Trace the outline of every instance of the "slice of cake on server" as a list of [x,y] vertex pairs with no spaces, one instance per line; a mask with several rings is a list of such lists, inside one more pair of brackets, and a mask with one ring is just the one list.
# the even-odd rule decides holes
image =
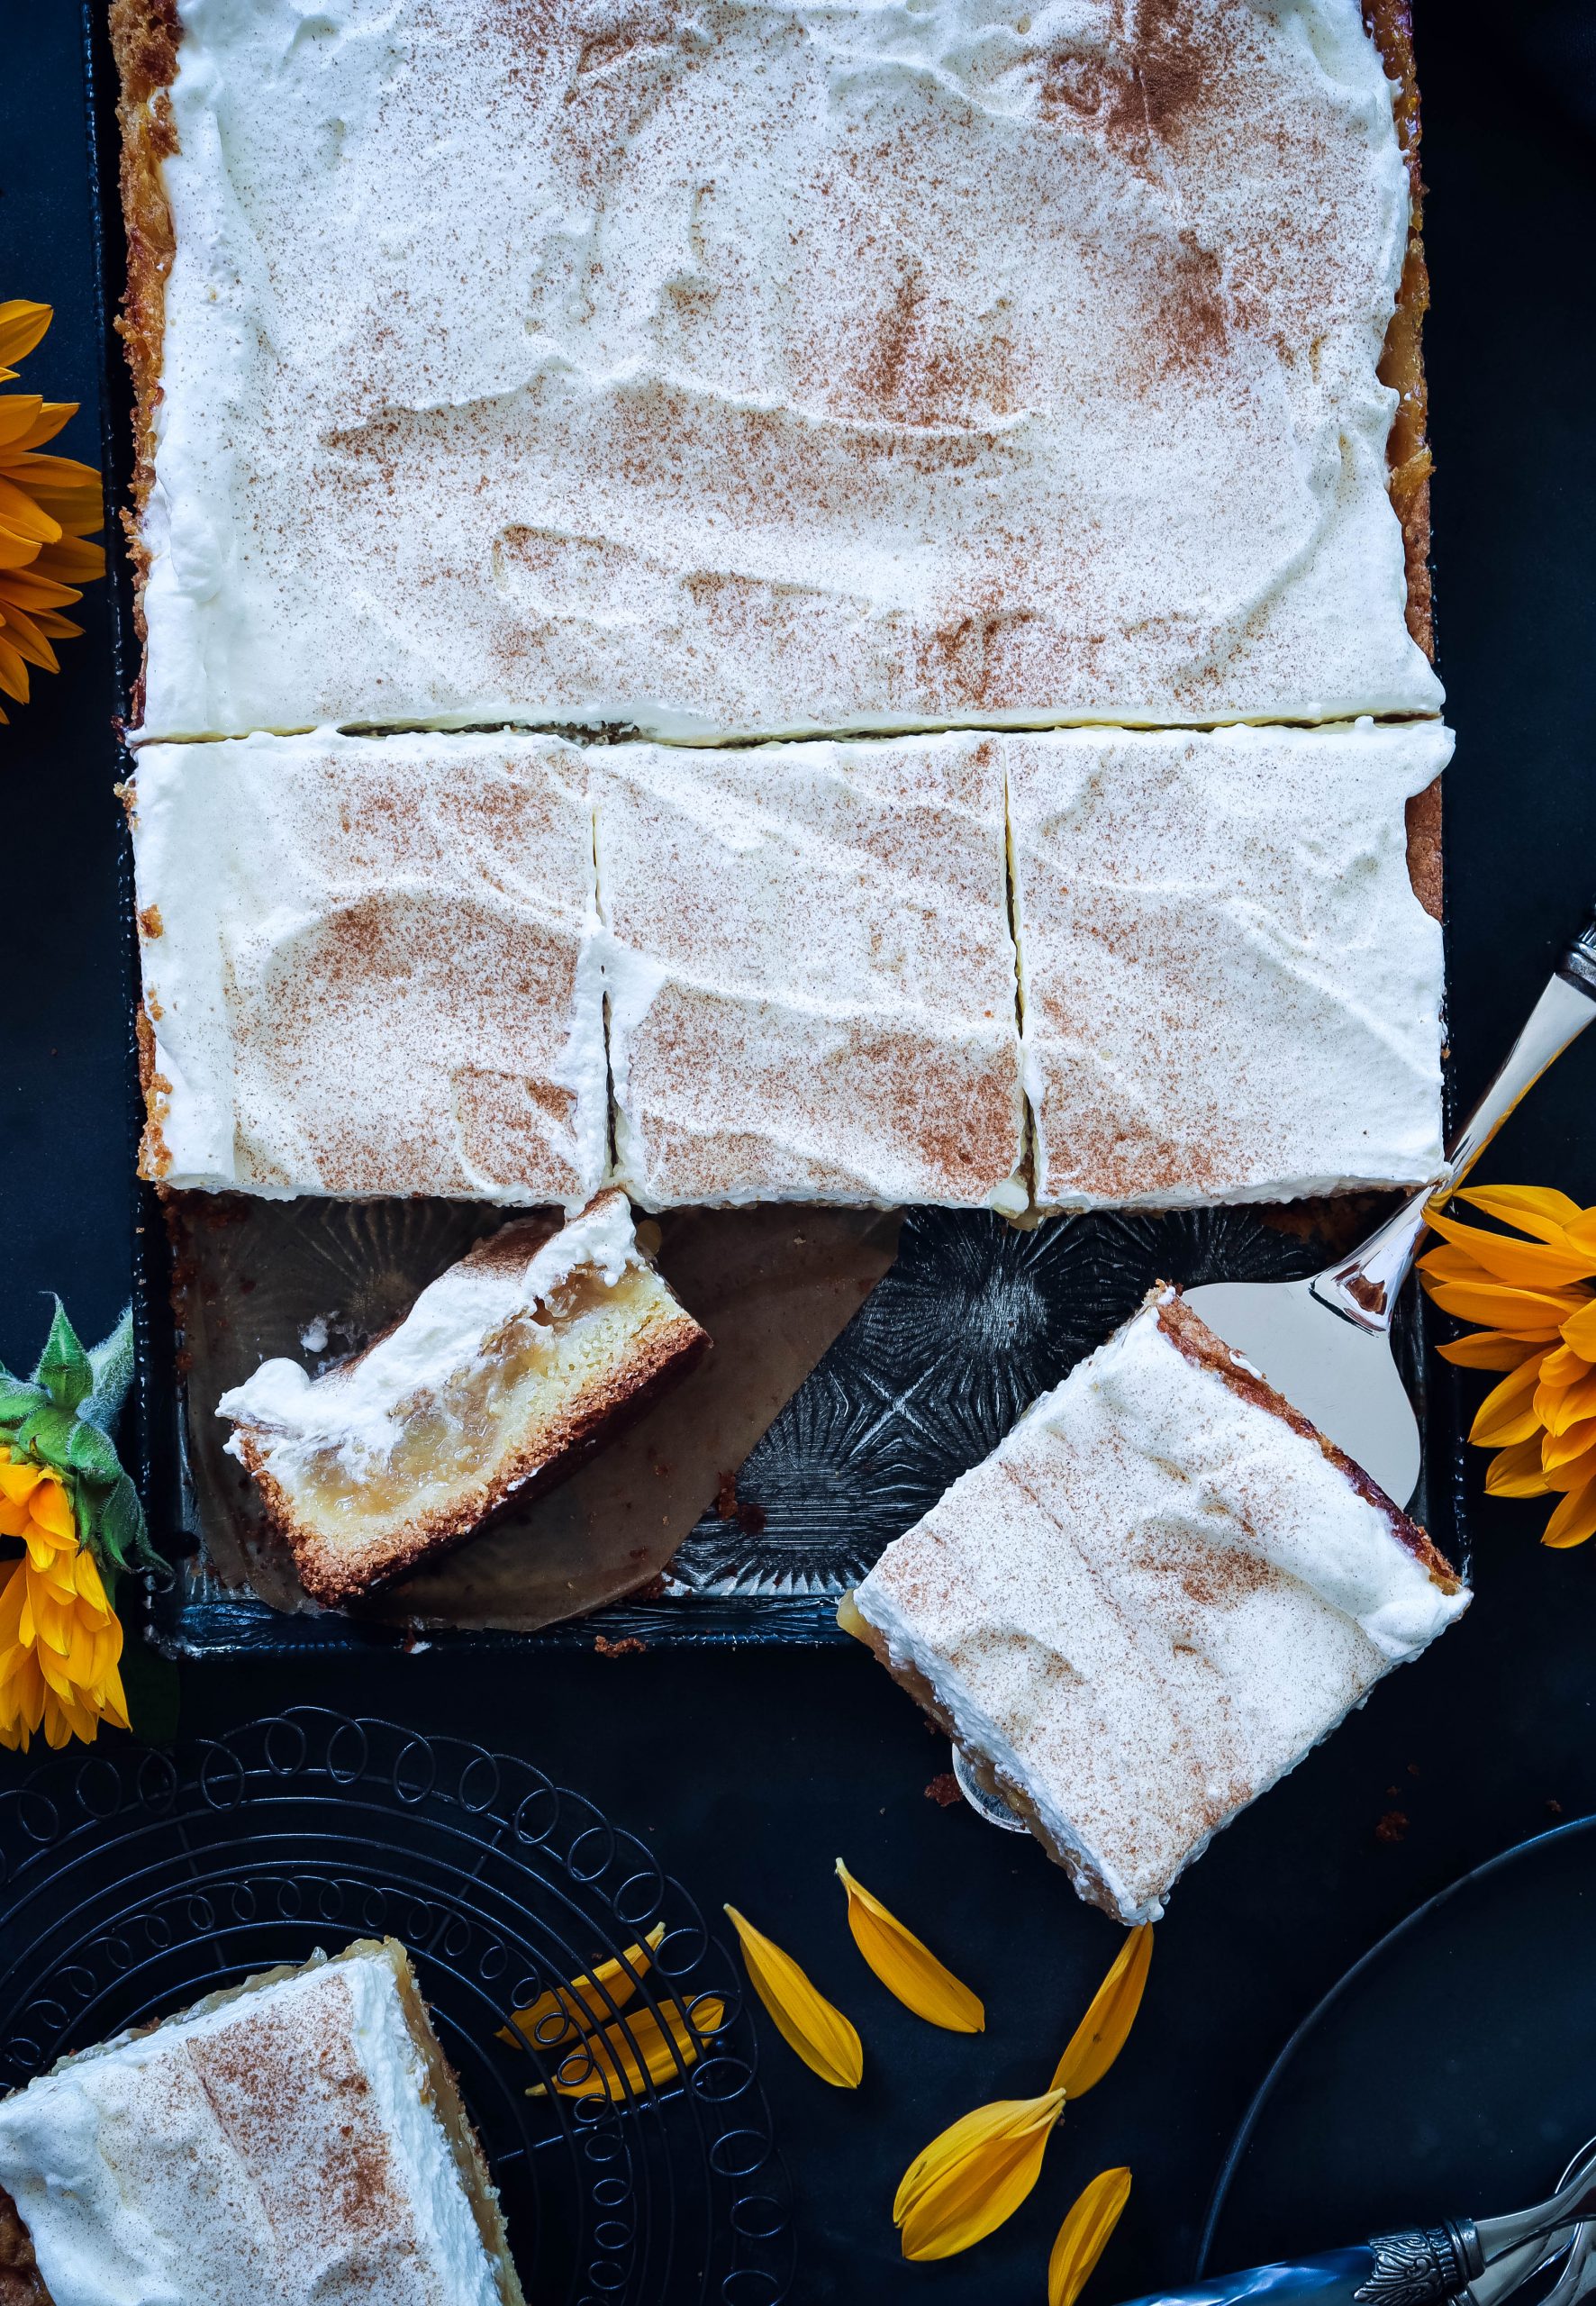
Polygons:
[[291,1547],[300,1580],[313,1598],[336,1606],[376,1590],[458,1543],[509,1502],[552,1486],[701,1357],[710,1341],[639,1250],[625,1196],[608,1190],[564,1228],[542,1218],[512,1221],[431,1284],[399,1323],[357,1357],[314,1379],[289,1359],[269,1359],[217,1404],[236,1429],[228,1447],[257,1479],[270,1521]]
[[1130,1923],[1157,1918],[1174,1878],[1240,1811],[1303,1758],[1392,1666],[1414,1657],[1467,1607],[1471,1596],[1425,1533],[1201,1321],[1173,1289],[1157,1290],[1111,1339],[1031,1408],[991,1457],[959,1479],[843,1603],[839,1616],[955,1738],[981,1780],[1016,1809],[1085,1898]]

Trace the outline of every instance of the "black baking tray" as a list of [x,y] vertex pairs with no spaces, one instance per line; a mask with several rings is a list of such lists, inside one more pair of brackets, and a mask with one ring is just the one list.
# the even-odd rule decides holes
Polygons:
[[[659,1644],[817,1643],[838,1640],[836,1600],[959,1473],[988,1454],[1023,1408],[1102,1340],[1156,1281],[1290,1278],[1314,1271],[1375,1221],[1381,1204],[1368,1197],[1321,1211],[1241,1207],[1174,1213],[1093,1212],[1021,1232],[986,1212],[915,1209],[906,1214],[896,1263],[751,1453],[738,1476],[739,1518],[706,1513],[679,1550],[662,1590],[534,1633],[428,1628],[428,1645],[476,1649],[592,1646],[597,1639]],[[167,1654],[294,1653],[406,1646],[413,1635],[331,1614],[286,1615],[219,1579],[208,1563],[185,1459],[183,1386],[164,1211],[153,1188],[135,1181],[130,1201],[137,1359],[132,1410],[138,1475],[155,1539],[173,1569],[149,1594],[155,1639]],[[114,549],[131,473],[131,391],[113,321],[125,277],[114,72],[102,0],[80,0],[88,102],[113,641],[120,696],[129,699],[139,659],[128,555]],[[1466,1570],[1461,1399],[1456,1373],[1425,1350],[1426,1307],[1410,1291],[1398,1322],[1397,1351],[1424,1428],[1425,1474],[1414,1509],[1447,1557]],[[133,1025],[140,971],[130,840],[122,831],[128,1175],[133,1178],[142,1108]],[[1445,1093],[1449,1122],[1455,1088],[1448,1062]]]

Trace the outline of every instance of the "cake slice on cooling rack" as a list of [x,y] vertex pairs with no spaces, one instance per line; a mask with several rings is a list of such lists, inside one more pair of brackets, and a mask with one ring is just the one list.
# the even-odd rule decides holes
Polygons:
[[358,1356],[313,1379],[295,1362],[271,1359],[220,1400],[217,1412],[236,1425],[229,1448],[256,1478],[270,1521],[290,1545],[301,1582],[313,1597],[336,1606],[374,1591],[462,1539],[508,1501],[553,1485],[701,1356],[710,1342],[640,1251],[625,1195],[607,1190],[563,1228],[548,1219],[516,1220],[487,1238],[422,1292],[405,1318]]
[[14,2265],[36,2259],[35,2296],[53,2306],[122,2306],[159,2296],[164,2306],[261,2306],[261,2301],[313,2298],[322,2306],[524,2306],[495,2190],[402,1945],[389,1938],[259,1975],[159,2022],[68,2058],[0,2104],[0,2219]]
[[957,1740],[980,1780],[1015,1808],[1086,1899],[1131,1923],[1158,1917],[1174,1880],[1238,1811],[1302,1759],[1393,1666],[1415,1657],[1472,1598],[1424,1532],[1195,1316],[1174,1289],[1158,1289],[1112,1339],[1029,1410],[990,1458],[957,1480],[929,1514],[888,1549],[839,1615]]

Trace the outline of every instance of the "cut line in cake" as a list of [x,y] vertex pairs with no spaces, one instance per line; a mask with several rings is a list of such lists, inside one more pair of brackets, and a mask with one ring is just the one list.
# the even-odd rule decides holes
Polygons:
[[753,753],[526,736],[267,737],[144,749],[130,800],[143,950],[148,1176],[174,1187],[350,1196],[422,1193],[579,1210],[608,1182],[647,1207],[775,1201],[1038,1208],[1275,1200],[1422,1181],[1439,1159],[1441,932],[1417,896],[1405,813],[1446,764],[1450,733],[1431,722],[1301,731],[1063,731],[772,744]]
[[957,0],[916,14],[885,50],[863,0],[816,12],[751,5],[703,35],[681,18],[621,40],[577,0],[557,0],[530,46],[491,0],[394,0],[380,42],[362,39],[363,0],[329,0],[315,39],[283,40],[277,12],[116,0],[131,268],[126,329],[140,403],[137,546],[148,655],[134,734],[153,740],[330,724],[621,723],[671,739],[1055,722],[1180,723],[1435,713],[1442,695],[1429,667],[1415,105],[1403,10],[1313,0],[1282,14],[1225,0],[1006,15]]

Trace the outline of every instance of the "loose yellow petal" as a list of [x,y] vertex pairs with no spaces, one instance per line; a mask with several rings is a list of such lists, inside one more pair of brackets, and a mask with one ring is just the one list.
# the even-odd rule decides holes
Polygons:
[[1541,1421],[1532,1403],[1539,1380],[1539,1361],[1529,1360],[1510,1373],[1488,1394],[1476,1412],[1468,1432],[1468,1441],[1477,1446],[1498,1448],[1526,1440],[1539,1429]]
[[1066,2216],[1049,2257],[1047,2281],[1047,2306],[1073,2306],[1097,2264],[1120,2217],[1129,2195],[1132,2174],[1123,2166],[1103,2171],[1084,2188]]
[[1548,1351],[1547,1346],[1500,1330],[1482,1330],[1451,1342],[1441,1344],[1436,1348],[1441,1357],[1455,1366],[1493,1371],[1508,1371],[1517,1367],[1532,1356],[1538,1358]]
[[906,2172],[893,2202],[893,2220],[901,2228],[902,2256],[914,2260],[942,2258],[964,2250],[993,2231],[1016,2210],[1034,2188],[1048,2138],[1063,2110],[1066,2093],[1056,2089],[1033,2099],[998,2102],[975,2110],[932,2140]]
[[1540,1540],[1544,1546],[1558,1549],[1572,1548],[1584,1542],[1596,1533],[1596,1479],[1565,1495],[1551,1517]]
[[1153,1948],[1153,1925],[1142,1924],[1129,1933],[1060,2058],[1053,2076],[1052,2088],[1065,2090],[1073,2100],[1090,2089],[1107,2073],[1122,2048],[1142,2001]]
[[984,2029],[984,2009],[979,1998],[939,1962],[926,1946],[854,1878],[839,1857],[835,1867],[847,1893],[848,1925],[857,1947],[878,1979],[906,2006],[930,2023],[956,2032],[978,2033]]
[[856,2029],[845,2015],[821,1995],[794,1959],[747,1921],[738,1910],[729,1904],[723,1909],[735,1926],[751,1984],[784,2038],[811,2070],[835,2087],[856,2088],[863,2076],[862,2045]]
[[[546,2050],[558,2047],[594,2023],[603,2023],[631,2001],[640,1977],[650,1968],[650,1956],[665,1938],[665,1923],[658,1923],[641,1942],[571,1979],[567,1986],[548,1991],[528,2007],[512,2012],[512,2025],[536,2048]],[[513,2043],[516,2035],[508,2028],[498,2029],[500,2038]]]
[[[705,1995],[694,2003],[689,2013],[675,2002],[661,2003],[658,2016],[647,2009],[583,2035],[577,2046],[568,2051],[554,2074],[552,2087],[557,2095],[574,2098],[606,2097],[617,2102],[677,2082],[700,2054],[701,2040],[716,2033],[724,2023],[725,2007],[718,1998]],[[531,2098],[549,2094],[540,2084],[526,2091]]]
[[1488,1494],[1515,1497],[1527,1497],[1545,1494],[1550,1486],[1542,1470],[1540,1443],[1537,1438],[1503,1449],[1493,1458],[1486,1472],[1484,1485]]

